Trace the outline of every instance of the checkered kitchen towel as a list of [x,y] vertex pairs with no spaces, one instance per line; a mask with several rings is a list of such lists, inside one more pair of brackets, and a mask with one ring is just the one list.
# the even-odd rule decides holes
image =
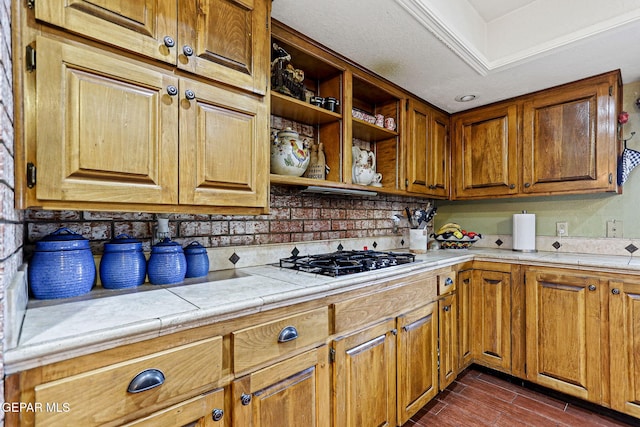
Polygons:
[[627,179],[629,174],[634,168],[640,164],[640,152],[635,150],[631,149],[625,147],[619,161],[618,168],[618,184],[622,186]]

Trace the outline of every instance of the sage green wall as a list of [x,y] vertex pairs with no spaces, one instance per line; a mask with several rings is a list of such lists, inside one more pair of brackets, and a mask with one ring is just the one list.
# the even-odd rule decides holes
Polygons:
[[[623,187],[623,195],[603,194],[485,200],[479,201],[437,201],[438,213],[435,219],[436,228],[446,222],[457,222],[466,229],[488,234],[512,234],[512,215],[523,210],[536,214],[536,235],[555,236],[556,221],[568,221],[569,236],[580,237],[606,237],[606,222],[610,220],[623,221],[623,238],[640,238],[640,165],[629,176]],[[634,103],[640,96],[640,81],[624,85],[623,109],[629,113],[629,122],[623,126],[623,137],[628,139],[632,131],[638,133],[627,143],[628,147],[640,151],[640,110]]]

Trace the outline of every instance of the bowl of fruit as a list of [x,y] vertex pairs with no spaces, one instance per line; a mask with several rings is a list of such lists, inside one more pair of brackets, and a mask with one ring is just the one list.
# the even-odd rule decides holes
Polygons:
[[447,223],[438,229],[434,234],[435,239],[438,241],[442,249],[467,249],[481,238],[483,238],[481,234],[463,229],[458,223]]

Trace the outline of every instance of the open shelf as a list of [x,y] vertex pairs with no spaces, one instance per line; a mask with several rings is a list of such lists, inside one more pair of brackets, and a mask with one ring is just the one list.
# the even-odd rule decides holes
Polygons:
[[324,124],[339,121],[342,117],[340,114],[333,112],[276,92],[271,92],[271,114],[308,125]]
[[398,132],[381,127],[356,118],[352,116],[352,136],[355,138],[371,142],[376,142],[380,140],[384,140],[398,136]]

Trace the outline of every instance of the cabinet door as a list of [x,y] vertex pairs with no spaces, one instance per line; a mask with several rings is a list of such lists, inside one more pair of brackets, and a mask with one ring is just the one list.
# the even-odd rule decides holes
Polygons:
[[186,427],[190,426],[209,427],[230,427],[229,416],[225,417],[224,406],[225,404],[223,388],[203,395],[199,396],[157,412],[149,416],[124,425],[122,427],[175,427],[182,426]]
[[177,203],[178,174],[178,98],[168,95],[167,88],[179,85],[176,78],[159,70],[124,59],[119,59],[96,50],[39,37],[37,41],[38,57],[36,101],[37,127],[37,178],[36,193],[39,200],[171,204]]
[[335,351],[333,407],[335,427],[357,427],[372,426],[391,427],[396,425],[396,340],[395,319],[390,319],[361,331],[334,341],[333,346]]
[[268,108],[263,98],[257,98],[250,95],[229,91],[220,87],[191,80],[183,79],[180,83],[180,204],[223,206],[239,206],[263,208],[268,207],[268,155],[269,145]]
[[508,103],[475,110],[468,113],[462,113],[454,116],[453,121],[454,133],[452,147],[453,151],[452,178],[455,184],[453,188],[453,199],[466,199],[481,198],[489,196],[505,196],[517,194],[519,185],[519,166],[517,148],[518,141],[517,122],[517,105],[513,103]]
[[458,325],[458,372],[460,372],[471,364],[473,360],[472,355],[472,345],[471,308],[472,298],[471,294],[472,270],[465,270],[458,273],[457,286],[458,308],[457,327]]
[[214,0],[204,1],[182,0],[178,2],[179,28],[178,67],[196,74],[263,95],[267,93],[270,51],[269,42],[269,24],[271,0]]
[[526,271],[526,304],[527,334],[526,338],[527,358],[527,379],[562,392],[595,402],[600,403],[602,377],[600,364],[602,335],[600,330],[602,293],[605,287],[601,287],[598,280],[575,274],[556,272],[552,269],[540,270]]
[[[177,0],[143,0],[133,1],[111,0],[48,0],[37,2],[35,8],[36,19],[47,22],[87,37],[152,58],[174,64],[176,63],[176,41],[178,24],[177,17]],[[172,39],[165,42],[165,37]]]
[[543,92],[524,102],[523,113],[523,193],[541,193],[585,192],[592,190],[605,190],[612,191],[616,190],[615,161],[617,157],[615,135],[616,122],[615,81],[611,81],[611,77],[602,77],[596,80],[591,79],[564,87]]
[[330,423],[330,382],[328,366],[328,347],[325,345],[235,380],[232,384],[233,408],[233,426],[244,427],[279,427],[283,426],[302,427],[328,427]]
[[458,311],[456,294],[454,293],[438,301],[439,319],[439,390],[443,390],[455,380],[458,372],[458,339],[457,316]]
[[509,373],[511,369],[511,277],[509,273],[495,271],[473,270],[471,296],[472,294],[471,310],[472,340],[473,358],[485,366]]
[[399,424],[403,424],[438,393],[438,321],[437,304],[433,303],[413,311],[398,318],[398,359],[397,363],[398,417]]
[[434,110],[426,105],[413,100],[409,100],[408,128],[409,142],[407,165],[407,191],[411,192],[444,197],[448,197],[449,167],[449,149],[448,136],[449,120],[447,116]]
[[609,317],[610,359],[611,408],[626,413],[640,419],[640,357],[640,335],[637,330],[640,323],[640,283],[636,282],[631,283],[625,282],[611,282],[609,286]]

